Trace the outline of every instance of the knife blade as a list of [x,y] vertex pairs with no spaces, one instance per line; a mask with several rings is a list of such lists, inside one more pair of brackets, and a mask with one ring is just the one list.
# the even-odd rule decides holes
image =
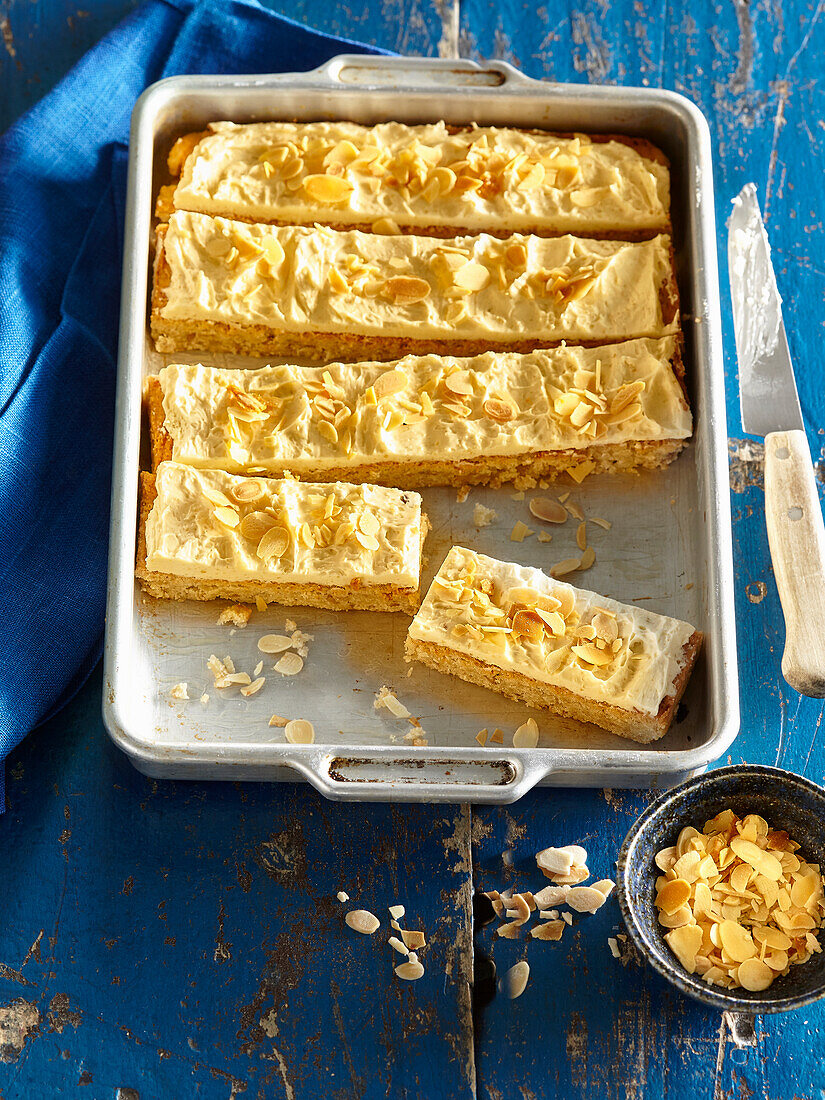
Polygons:
[[764,437],[773,430],[800,430],[804,427],[781,309],[781,301],[771,260],[770,247],[759,207],[755,185],[749,182],[734,200],[729,226],[728,255],[737,353],[740,373],[740,405],[743,427],[746,433]]
[[787,682],[804,696],[825,697],[825,528],[796,386],[768,239],[759,208],[755,185],[747,184],[734,201],[729,223],[728,258],[739,374],[741,419],[746,433],[765,437],[765,510],[769,546],[786,627],[782,672]]

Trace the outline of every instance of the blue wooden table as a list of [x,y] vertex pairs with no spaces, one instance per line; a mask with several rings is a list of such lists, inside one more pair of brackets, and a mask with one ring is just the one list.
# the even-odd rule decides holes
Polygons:
[[[606,940],[621,930],[614,901],[558,944],[533,944],[529,990],[515,1003],[498,996],[473,1012],[469,990],[473,940],[472,891],[535,881],[533,853],[561,837],[588,847],[594,872],[609,875],[625,830],[649,800],[644,792],[536,791],[511,808],[329,805],[307,787],[155,782],[139,776],[109,744],[100,721],[99,673],[64,713],[28,739],[8,762],[7,813],[0,820],[0,1099],[88,1096],[89,1100],[258,1097],[300,1100],[396,1097],[514,1098],[819,1098],[825,1095],[825,1004],[757,1023],[755,1046],[739,1049],[720,1015],[686,1000],[628,954],[614,960]],[[821,459],[825,404],[821,348],[825,337],[825,90],[825,0],[701,0],[688,7],[655,0],[589,0],[537,6],[517,0],[382,0],[363,6],[284,0],[278,9],[322,29],[407,53],[508,59],[532,76],[567,81],[661,85],[690,95],[708,116],[715,146],[720,256],[729,199],[750,179],[757,181],[768,221],[812,452]],[[726,272],[722,273],[743,732],[729,759],[778,764],[823,781],[822,702],[797,697],[780,677],[783,624],[766,548],[760,448],[741,438]],[[124,0],[0,0],[0,129],[32,104],[133,5]],[[338,889],[378,911],[399,900],[430,939],[426,977],[412,987],[392,980],[387,949],[370,938],[342,934]],[[524,955],[525,943],[493,942],[492,927],[475,929],[475,946],[504,967]]]

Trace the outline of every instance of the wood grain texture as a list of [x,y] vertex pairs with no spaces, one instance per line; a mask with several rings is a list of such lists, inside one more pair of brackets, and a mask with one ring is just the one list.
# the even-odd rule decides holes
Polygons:
[[[472,811],[473,867],[469,863],[470,812],[433,807],[328,806],[307,788],[159,783],[143,780],[108,746],[99,718],[100,679],[95,677],[72,706],[14,753],[7,778],[9,811],[0,821],[0,871],[7,918],[0,925],[0,1096],[7,1100],[56,1095],[145,1100],[150,1097],[423,1097],[473,1096],[471,1054],[484,1100],[746,1098],[819,1097],[825,1005],[758,1021],[754,1047],[737,1049],[726,1019],[679,996],[634,958],[613,959],[606,938],[621,931],[614,899],[593,917],[581,916],[559,944],[494,941],[489,926],[476,939],[502,968],[527,955],[532,981],[515,1003],[498,996],[480,1016],[471,1050],[465,980],[469,956],[468,900],[471,886],[537,885],[533,852],[551,842],[583,842],[595,873],[610,875],[622,837],[651,797],[646,792],[536,791],[513,807]],[[825,248],[823,236],[825,0],[675,4],[606,0],[536,6],[510,0],[462,0],[459,34],[456,3],[384,0],[353,8],[302,0],[279,8],[320,28],[408,52],[465,56],[504,57],[534,75],[557,80],[660,84],[691,96],[708,116],[714,143],[720,245],[724,244],[728,202],[749,178],[757,182],[763,202],[814,460],[824,457],[825,399],[820,352],[825,321]],[[798,697],[780,674],[785,631],[767,547],[761,446],[741,438],[726,272],[722,272],[743,729],[728,759],[776,764],[824,781],[823,701]],[[129,0],[95,0],[84,15],[64,0],[0,0],[0,127],[33,102],[130,6]],[[400,990],[375,939],[343,938],[334,893],[342,887],[379,908],[395,890],[435,937],[426,978]]]
[[786,637],[781,669],[788,684],[803,695],[821,698],[825,695],[825,531],[806,437],[803,431],[772,432],[765,438],[765,514],[771,557],[785,622]]

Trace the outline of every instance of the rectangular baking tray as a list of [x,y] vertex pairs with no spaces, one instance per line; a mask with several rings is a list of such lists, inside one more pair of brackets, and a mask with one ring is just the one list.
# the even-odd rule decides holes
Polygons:
[[[104,687],[104,719],[111,737],[141,772],[158,777],[273,780],[305,778],[331,799],[512,802],[535,785],[665,787],[698,772],[729,749],[739,725],[724,391],[710,141],[706,121],[690,100],[663,90],[556,84],[528,79],[506,63],[340,56],[310,73],[227,77],[174,77],[152,85],[138,101],[132,121],[122,297]],[[475,123],[647,137],[665,151],[672,163],[674,241],[684,316],[687,374],[696,436],[671,468],[638,477],[592,477],[579,487],[554,483],[552,493],[568,488],[587,514],[613,521],[609,533],[589,524],[598,563],[574,582],[612,597],[685,619],[705,631],[705,646],[674,728],[662,741],[643,747],[591,727],[536,712],[542,736],[537,749],[513,749],[512,732],[530,713],[522,705],[403,661],[406,616],[271,607],[240,631],[217,625],[216,605],[151,601],[134,584],[138,472],[147,451],[140,399],[144,377],[162,364],[147,335],[152,208],[170,146],[177,137],[219,119],[242,121],[274,119]],[[424,491],[433,530],[427,542],[425,586],[454,542],[544,569],[575,552],[575,521],[555,530],[552,543],[509,541],[515,519],[529,520],[526,503],[505,490],[474,489],[463,503],[452,488]],[[259,658],[256,641],[263,633],[283,631],[287,617],[313,636],[305,668],[297,677],[283,678],[266,663],[264,689],[251,698],[220,698],[205,664],[211,654],[232,656],[237,668],[251,673]],[[404,740],[409,724],[373,707],[374,694],[387,683],[427,731],[425,748]],[[271,713],[313,721],[317,742],[308,746],[286,744],[283,730],[267,725]],[[498,522],[478,531],[472,522],[476,502],[495,509]],[[474,736],[483,727],[504,729],[504,744],[479,747]],[[190,701],[172,699],[171,688],[187,682]],[[222,356],[217,361],[232,365],[259,365]]]

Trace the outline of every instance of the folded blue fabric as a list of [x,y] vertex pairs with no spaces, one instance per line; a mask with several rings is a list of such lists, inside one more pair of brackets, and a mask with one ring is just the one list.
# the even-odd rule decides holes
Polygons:
[[367,53],[378,51],[309,30],[261,8],[252,0],[149,0],[85,56],[67,77],[0,139],[0,590],[0,810],[4,807],[2,760],[27,732],[57,711],[82,684],[99,658],[104,617],[116,353],[128,130],[133,104],[145,87],[161,77],[184,73],[254,73],[312,69],[341,51]]

